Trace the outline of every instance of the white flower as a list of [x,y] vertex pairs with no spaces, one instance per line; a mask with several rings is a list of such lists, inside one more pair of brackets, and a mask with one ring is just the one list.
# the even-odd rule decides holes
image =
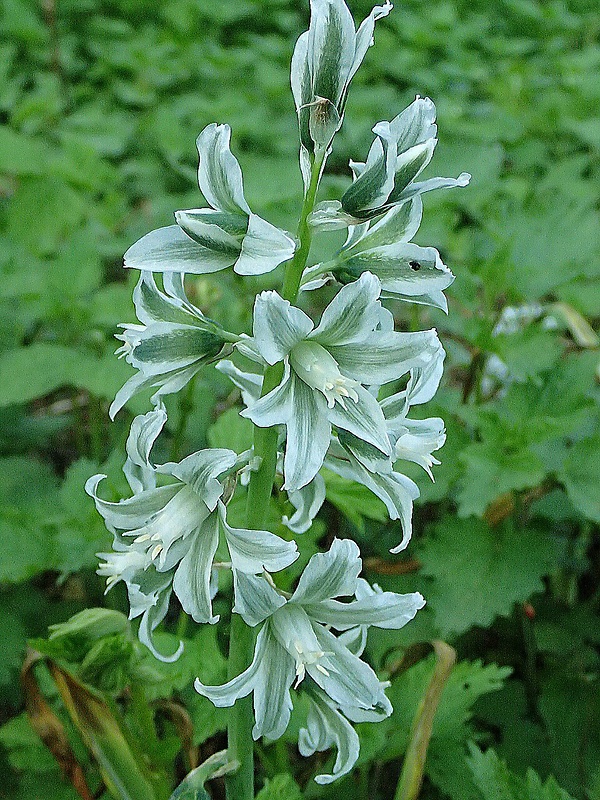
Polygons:
[[291,83],[299,119],[301,144],[306,152],[312,153],[315,147],[325,150],[342,123],[349,84],[373,41],[373,33],[376,20],[388,15],[392,8],[391,2],[374,7],[371,13],[362,23],[357,31],[351,14],[343,0],[311,0],[311,16],[309,30],[302,34],[296,43],[291,66]]
[[285,373],[280,385],[242,412],[261,428],[285,423],[287,431],[284,465],[285,488],[292,491],[300,489],[312,480],[321,466],[329,445],[332,428],[345,431],[374,448],[387,460],[392,452],[382,410],[366,385],[383,384],[396,379],[419,365],[424,365],[435,359],[440,347],[435,330],[403,334],[392,330],[393,322],[379,301],[380,283],[372,274],[364,273],[359,280],[341,289],[323,313],[319,326],[315,328],[309,317],[272,291],[259,294],[254,307],[254,337],[248,342],[269,365],[284,361]]
[[115,338],[125,342],[116,352],[138,370],[120,389],[111,405],[109,414],[112,418],[134,394],[151,387],[157,389],[151,400],[156,404],[162,395],[178,391],[197,373],[201,366],[217,359],[222,352],[226,342],[222,331],[217,324],[207,318],[188,299],[185,293],[182,273],[169,273],[164,275],[164,293],[159,290],[151,273],[143,271],[133,294],[135,309],[140,324],[123,324],[124,332]]
[[379,279],[382,285],[382,297],[402,300],[437,307],[447,312],[447,302],[443,292],[454,280],[454,276],[442,261],[439,253],[434,247],[422,247],[411,242],[419,227],[423,209],[421,198],[417,196],[391,209],[371,227],[368,222],[349,227],[346,243],[331,261],[318,264],[306,270],[303,278],[304,288],[318,288],[319,283],[316,279],[330,272],[339,282],[346,283],[356,280],[364,271],[369,271]]
[[437,142],[437,127],[435,123],[435,107],[430,98],[418,98],[391,122],[383,121],[374,126],[373,131],[376,135],[365,163],[349,162],[355,180],[339,201],[326,201],[318,205],[310,219],[311,224],[322,229],[333,229],[356,225],[382,215],[395,206],[400,205],[413,197],[435,189],[444,188],[463,187],[468,184],[471,176],[467,173],[461,173],[457,179],[447,178],[431,178],[421,182],[415,180],[430,162]]
[[[154,467],[155,473],[170,476],[174,482],[156,489],[152,480],[148,489],[139,482],[134,496],[116,503],[103,500],[97,493],[97,487],[105,475],[95,475],[86,482],[86,490],[92,497],[107,526],[115,535],[114,554],[103,553],[99,573],[107,576],[108,590],[122,579],[128,586],[132,616],[145,615],[143,621],[152,630],[164,616],[172,586],[184,609],[197,622],[215,623],[219,619],[212,614],[212,597],[211,574],[220,534],[224,534],[234,571],[258,573],[266,569],[274,573],[292,563],[298,555],[295,543],[286,541],[267,531],[236,529],[227,524],[225,508],[220,499],[224,493],[223,477],[238,467],[238,456],[232,451],[224,449],[210,449],[197,452],[177,463],[170,463]],[[156,426],[152,435],[143,442],[129,442],[128,451],[135,461],[148,463],[149,450],[160,429]],[[138,437],[144,433],[144,425],[136,425],[135,430]],[[164,612],[159,619],[155,608],[164,606]],[[149,623],[146,612],[150,609],[154,615]]]
[[[375,673],[351,648],[359,629],[370,626],[392,629],[402,628],[425,603],[419,593],[401,595],[390,592],[364,592],[358,577],[362,565],[357,544],[351,541],[335,539],[329,552],[312,556],[292,596],[285,598],[265,578],[240,574],[236,576],[236,611],[251,626],[262,624],[256,643],[253,661],[245,671],[222,686],[205,686],[198,680],[195,685],[198,692],[207,697],[217,706],[231,706],[239,699],[253,692],[255,716],[254,737],[279,738],[287,728],[292,707],[290,689],[306,682],[318,715],[325,715],[336,730],[348,725],[338,719],[341,715],[355,721],[382,719],[391,713],[391,706]],[[322,748],[323,740],[315,735],[316,722],[309,721],[307,733],[300,738],[305,754]],[[358,756],[358,747],[353,744],[343,759],[338,759],[333,777],[338,777],[350,769]],[[352,738],[347,731],[335,735],[328,733],[327,740],[349,742]],[[357,597],[350,602],[341,602],[335,599],[339,597]],[[336,637],[329,628],[350,633]],[[333,776],[322,776],[321,782],[328,782]]]
[[251,212],[244,196],[241,167],[229,148],[231,132],[229,125],[213,124],[207,126],[196,139],[199,156],[198,182],[201,192],[212,207],[179,211],[175,213],[177,225],[160,228],[144,236],[128,249],[124,256],[125,266],[153,272],[212,273],[232,266],[237,273],[244,275],[268,273],[293,255],[296,243],[287,234]]

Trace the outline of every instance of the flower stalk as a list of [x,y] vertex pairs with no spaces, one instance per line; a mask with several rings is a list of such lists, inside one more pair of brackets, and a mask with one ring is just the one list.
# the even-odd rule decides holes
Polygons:
[[[233,585],[227,682],[214,687],[195,680],[195,689],[218,707],[229,707],[227,800],[254,800],[254,739],[280,740],[290,722],[296,694],[303,693],[307,713],[297,736],[302,757],[334,748],[337,756],[329,771],[315,776],[316,783],[327,784],[350,772],[359,758],[360,740],[352,722],[378,722],[392,714],[386,688],[363,656],[369,626],[398,631],[425,605],[421,594],[385,592],[361,578],[360,547],[351,539],[334,539],[328,551],[313,554],[303,570],[284,578],[286,593],[272,574],[289,568],[300,555],[295,536],[309,530],[327,495],[322,468],[362,485],[383,501],[391,519],[399,520],[403,536],[391,553],[407,548],[412,532],[412,507],[420,489],[399,470],[398,461],[418,463],[430,478],[445,436],[443,420],[410,417],[411,407],[431,400],[440,382],[445,354],[435,330],[398,331],[385,301],[391,299],[448,310],[443,292],[455,279],[434,248],[413,244],[423,211],[421,195],[433,189],[465,185],[469,176],[415,181],[432,156],[436,141],[435,108],[431,100],[418,98],[404,112],[372,129],[377,134],[365,163],[349,162],[355,179],[341,200],[315,204],[320,180],[335,135],[342,123],[349,84],[373,41],[374,23],[391,12],[391,3],[376,7],[357,29],[344,0],[312,0],[310,29],[298,39],[292,60],[291,83],[298,114],[304,195],[295,239],[252,212],[245,199],[241,166],[230,149],[231,129],[226,125],[209,124],[198,136],[198,184],[208,206],[174,212],[176,224],[147,233],[125,253],[125,266],[142,272],[134,293],[137,322],[122,325],[120,353],[136,371],[116,395],[110,411],[112,417],[136,394],[151,389],[152,410],[133,419],[123,470],[132,495],[115,503],[102,498],[104,474],[91,477],[85,487],[114,537],[112,552],[103,553],[98,573],[107,577],[107,591],[122,580],[127,586],[131,619],[140,618],[138,638],[160,661],[174,662],[186,647],[184,623],[178,626],[182,641],[166,655],[156,645],[153,633],[166,617],[172,597],[197,624],[219,624],[212,606],[216,593]],[[179,457],[195,376],[206,364],[212,363],[241,390],[240,416],[253,422],[253,444],[202,449],[175,462],[155,464],[152,449],[168,418],[162,397],[182,391],[182,420],[173,444],[173,458]],[[252,335],[227,332],[192,303],[185,291],[185,274],[213,274],[229,268],[240,277],[264,275],[285,264],[282,289],[261,292],[254,300]],[[339,253],[318,265],[308,265],[313,234],[346,227],[349,235]],[[339,287],[317,322],[296,305],[299,290],[316,290],[328,281]],[[293,512],[279,520],[293,535],[280,536],[264,528],[272,519],[272,494],[276,478]],[[246,528],[236,528],[228,521],[229,500],[242,498],[246,492]],[[379,401],[376,388],[403,379],[403,389]],[[245,373],[235,361],[241,356],[255,365]],[[232,571],[232,582],[218,586],[224,568]],[[411,768],[413,788],[419,771]]]

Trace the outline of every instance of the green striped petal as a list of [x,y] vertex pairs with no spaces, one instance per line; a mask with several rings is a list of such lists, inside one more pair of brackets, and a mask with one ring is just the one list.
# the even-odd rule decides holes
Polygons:
[[276,291],[266,291],[257,296],[254,307],[253,325],[254,341],[261,355],[267,363],[274,364],[282,360],[287,356],[294,345],[306,338],[313,328],[312,320],[301,310],[291,305],[289,301],[282,299]]
[[352,343],[361,339],[375,329],[379,321],[381,305],[378,300],[381,289],[379,280],[373,274],[365,273],[355,282],[342,288],[324,310],[319,326],[308,337],[326,347],[331,344],[339,345]]
[[315,782],[322,785],[328,784],[348,773],[357,761],[360,749],[360,743],[358,735],[350,723],[339,713],[321,690],[311,686],[310,691],[306,693],[310,704],[305,726],[300,729],[298,739],[298,749],[302,756],[307,757],[317,752],[325,751],[333,747],[337,750],[335,762],[331,773],[321,773],[315,776]]
[[236,529],[227,524],[225,517],[225,509],[221,505],[221,518],[233,567],[237,571],[250,574],[256,574],[265,570],[269,572],[277,572],[287,567],[297,559],[299,554],[295,542],[289,542],[272,533],[262,530]]
[[231,131],[229,125],[219,125],[212,123],[205,128],[198,136],[196,142],[199,155],[198,181],[200,189],[205,198],[213,208],[235,214],[250,215],[250,210],[244,197],[242,173],[239,163],[230,150],[230,143]]
[[355,593],[358,576],[363,567],[359,549],[355,542],[349,539],[339,539],[335,538],[328,552],[313,555],[304,569],[290,603],[301,604],[314,604],[324,600],[341,596],[351,596]]
[[358,403],[348,398],[343,405],[336,403],[328,412],[330,422],[336,427],[347,431],[378,449],[388,457],[391,453],[391,445],[388,437],[383,413],[376,399],[367,389],[359,385],[353,388],[358,397]]
[[[205,248],[237,258],[241,249],[241,240],[246,231],[248,224],[248,217],[204,208],[178,211],[175,212],[175,219],[182,230],[192,239]],[[236,233],[231,233],[226,229],[228,228]]]
[[372,626],[387,629],[400,629],[414,618],[418,610],[424,607],[425,601],[420,593],[412,593],[403,595],[392,592],[374,592],[370,596],[348,603],[344,603],[331,599],[315,604],[311,603],[304,606],[309,616],[321,623],[342,631],[362,625]]
[[257,275],[270,272],[280,264],[288,260],[293,256],[296,246],[295,241],[283,231],[255,214],[250,214],[247,232],[242,241],[240,256],[234,266],[234,271],[241,275]]
[[202,246],[185,234],[177,224],[154,230],[141,238],[126,251],[124,258],[124,267],[154,272],[174,272],[198,274],[206,274],[216,272],[232,265],[237,258],[237,253],[234,255],[213,250]]
[[234,588],[235,604],[233,608],[233,612],[240,614],[248,626],[254,627],[262,622],[272,615],[288,601],[262,576],[248,574],[234,570]]
[[193,536],[189,549],[186,554],[181,560],[173,578],[173,589],[181,604],[184,611],[193,618],[195,622],[214,624],[218,622],[219,616],[213,615],[212,610],[211,574],[214,556],[217,549],[219,537],[219,521],[217,512],[207,517]]
[[[292,373],[290,383],[292,387],[292,402],[293,412],[286,422],[287,435],[284,460],[285,490],[299,490],[313,479],[321,467],[328,448],[331,434],[331,425],[328,418],[329,412],[325,398],[321,393],[312,389]],[[256,405],[251,409],[254,413]]]
[[428,364],[435,358],[440,346],[436,331],[432,330],[406,333],[402,332],[376,332],[370,337],[359,344],[341,345],[332,345],[327,348],[337,362],[341,371],[349,377],[366,384],[383,384],[396,379],[415,367]]
[[148,376],[158,375],[187,367],[195,363],[204,363],[213,359],[222,349],[224,341],[219,335],[207,330],[193,326],[162,322],[152,324],[138,334],[136,343],[127,357],[128,362]]

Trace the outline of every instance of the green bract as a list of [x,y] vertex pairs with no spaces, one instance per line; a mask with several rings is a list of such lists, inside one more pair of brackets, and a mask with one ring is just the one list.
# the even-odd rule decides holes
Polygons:
[[174,212],[177,225],[160,228],[146,235],[126,251],[124,258],[125,266],[153,272],[169,272],[202,274],[215,272],[231,266],[238,274],[246,275],[270,272],[293,255],[295,243],[287,234],[251,212],[244,196],[240,165],[229,149],[231,131],[228,125],[211,124],[204,129],[197,139],[199,158],[198,180],[200,189],[211,207]]

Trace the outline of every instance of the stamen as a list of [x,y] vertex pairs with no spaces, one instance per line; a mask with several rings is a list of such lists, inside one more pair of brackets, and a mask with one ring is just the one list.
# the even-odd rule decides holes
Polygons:
[[159,554],[163,549],[163,545],[161,544],[157,544],[154,548],[151,555],[151,559],[154,560]]

